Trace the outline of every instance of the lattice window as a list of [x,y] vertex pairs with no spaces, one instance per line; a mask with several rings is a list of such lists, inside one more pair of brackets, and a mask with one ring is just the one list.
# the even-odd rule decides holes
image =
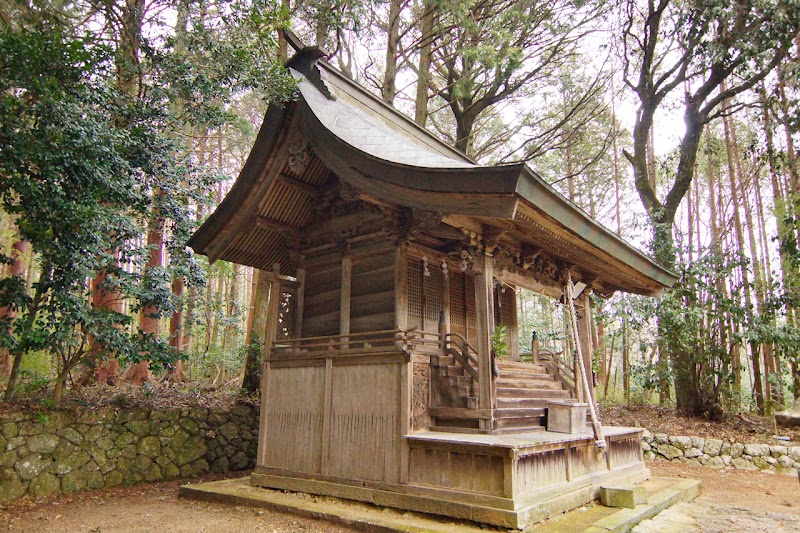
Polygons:
[[442,307],[442,271],[434,265],[431,265],[428,276],[423,276],[424,294],[424,317],[426,322],[426,326],[431,323],[438,324]]
[[465,277],[464,273],[458,272],[450,272],[450,306],[451,324],[461,326],[465,325],[465,316],[466,312],[465,301]]
[[423,277],[421,261],[409,257],[408,262],[408,311],[410,317],[422,318],[423,314],[423,308],[422,279]]
[[477,326],[476,310],[475,305],[475,290],[474,277],[470,275],[465,275],[465,282],[464,286],[465,296],[466,320],[467,328],[476,328]]
[[515,290],[511,287],[505,287],[505,292],[503,292],[503,286],[497,287],[496,312],[498,320],[498,324],[512,326],[514,321],[514,306],[516,305],[515,296]]

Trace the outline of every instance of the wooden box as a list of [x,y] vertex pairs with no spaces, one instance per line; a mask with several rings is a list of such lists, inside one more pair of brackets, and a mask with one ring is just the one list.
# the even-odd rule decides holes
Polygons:
[[588,404],[584,403],[561,401],[550,401],[546,404],[548,409],[547,416],[547,431],[554,432],[572,434],[577,434],[585,432],[586,428],[586,416]]

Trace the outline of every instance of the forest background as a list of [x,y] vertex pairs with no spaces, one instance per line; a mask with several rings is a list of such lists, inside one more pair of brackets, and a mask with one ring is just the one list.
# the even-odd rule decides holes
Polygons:
[[[681,412],[715,418],[745,412],[771,413],[800,397],[800,187],[796,149],[800,82],[800,2],[796,0],[335,0],[330,2],[275,0],[1,0],[0,9],[0,243],[4,265],[0,288],[0,376],[6,402],[35,401],[51,407],[88,390],[130,384],[153,396],[173,387],[199,395],[217,389],[256,394],[259,345],[252,317],[266,285],[252,269],[219,261],[211,265],[185,247],[186,239],[222,199],[247,157],[267,106],[294,98],[293,82],[281,65],[291,52],[282,30],[291,29],[305,42],[326,48],[333,65],[481,164],[524,161],[568,199],[679,274],[680,282],[659,300],[625,295],[595,296],[594,348],[601,399],[673,405]],[[564,350],[563,311],[556,302],[522,291],[519,313],[523,340],[536,330],[544,346]]]

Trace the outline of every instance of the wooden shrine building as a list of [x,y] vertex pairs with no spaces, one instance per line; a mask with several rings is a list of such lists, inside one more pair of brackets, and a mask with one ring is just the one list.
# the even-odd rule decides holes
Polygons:
[[[300,89],[297,101],[270,106],[251,154],[228,196],[188,243],[200,254],[261,269],[272,283],[264,337],[260,439],[253,485],[335,496],[517,528],[596,498],[601,483],[611,480],[642,480],[648,477],[640,447],[641,429],[603,427],[605,449],[600,449],[580,410],[577,429],[559,433],[544,430],[557,407],[591,400],[591,386],[583,387],[578,358],[550,355],[531,362],[519,361],[520,345],[531,341],[517,338],[516,288],[524,288],[562,299],[569,279],[583,291],[576,298],[578,339],[586,368],[591,368],[590,293],[608,294],[618,291],[657,296],[676,277],[586,215],[522,163],[492,167],[477,165],[332,68],[316,48],[303,48],[287,64]],[[511,353],[493,368],[491,334],[499,324],[506,325]]]

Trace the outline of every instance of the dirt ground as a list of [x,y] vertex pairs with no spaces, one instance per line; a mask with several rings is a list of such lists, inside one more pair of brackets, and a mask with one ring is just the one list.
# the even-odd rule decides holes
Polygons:
[[[328,523],[265,510],[192,501],[178,498],[178,489],[183,482],[144,484],[121,488],[107,489],[35,502],[29,501],[16,502],[3,508],[0,514],[0,531],[38,533],[53,531],[99,533],[238,533],[261,532],[279,533],[310,532],[342,533],[356,530]],[[220,475],[204,479],[219,479]]]
[[[728,415],[721,421],[711,421],[698,417],[689,417],[676,415],[674,407],[663,407],[644,405],[634,405],[630,407],[617,404],[607,404],[600,402],[599,416],[604,425],[635,427],[644,427],[654,434],[663,433],[674,436],[712,437],[733,442],[778,444],[787,446],[800,445],[800,428],[783,428],[775,426],[774,417],[751,414]],[[776,435],[783,438],[775,439]]]
[[768,474],[754,471],[732,470],[718,470],[701,467],[693,467],[663,462],[653,462],[647,464],[653,476],[697,479],[702,481],[701,495],[698,499],[722,506],[746,508],[763,512],[772,512],[796,515],[800,529],[800,477],[780,474]]
[[[355,529],[286,514],[241,507],[190,501],[178,498],[179,481],[103,490],[35,502],[26,500],[9,505],[0,511],[0,531],[38,533],[48,531],[60,531],[98,533],[195,532],[243,533],[253,531],[282,533],[297,532],[349,532]],[[695,478],[703,481],[702,495],[696,501],[713,505],[717,511],[727,509],[757,517],[762,514],[781,516],[786,531],[800,531],[800,480],[792,476],[746,471],[716,470],[663,463],[649,463],[653,476]],[[734,528],[729,531],[748,531]]]

